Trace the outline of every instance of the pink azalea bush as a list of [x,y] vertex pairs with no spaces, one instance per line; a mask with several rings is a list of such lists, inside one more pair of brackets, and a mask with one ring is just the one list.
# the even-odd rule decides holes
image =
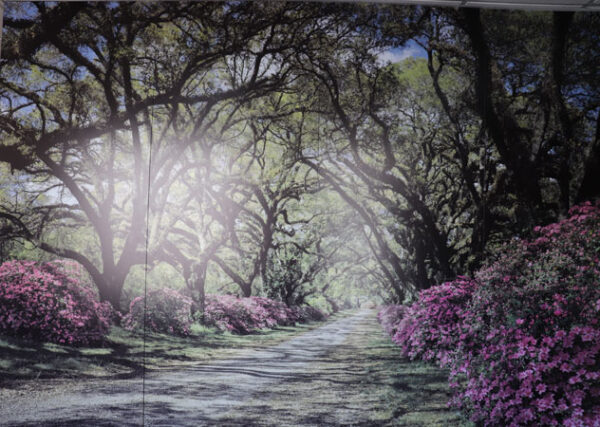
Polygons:
[[[290,308],[280,301],[262,297],[239,298],[231,295],[206,295],[203,323],[208,326],[213,326],[221,330],[242,334],[248,334],[260,329],[289,325],[310,320],[322,320],[326,317],[321,311],[307,306]],[[192,300],[172,289],[166,288],[149,292],[146,305],[143,296],[135,298],[131,303],[129,312],[123,319],[123,326],[130,330],[143,328],[144,316],[144,304],[146,308],[146,328],[152,331],[180,335],[188,335],[193,321],[191,313]]]
[[572,208],[568,219],[536,229],[531,240],[515,240],[507,244],[490,265],[477,272],[473,281],[464,278],[424,291],[417,302],[406,310],[393,338],[409,357],[435,361],[451,368],[450,385],[456,390],[452,403],[470,414],[472,420],[487,426],[600,426],[600,230],[600,207],[588,203]]
[[462,329],[463,320],[469,313],[467,306],[476,287],[476,282],[465,277],[459,277],[454,281],[430,288],[421,292],[417,301],[405,310],[405,315],[397,325],[397,329],[392,338],[394,342],[401,346],[404,354],[412,359],[420,359],[428,361],[436,361],[442,366],[446,366],[451,362],[460,342],[464,337]]
[[295,306],[291,308],[292,312],[292,319],[296,322],[303,323],[311,321],[322,321],[326,320],[327,316],[324,312],[315,307],[307,305],[301,306]]
[[257,322],[264,324],[264,327],[271,327],[279,325],[285,326],[294,324],[297,319],[292,309],[282,302],[270,298],[262,297],[251,297],[246,299],[250,306],[255,308],[256,312],[261,313],[263,317]]
[[148,292],[145,303],[143,296],[136,297],[130,304],[129,312],[123,319],[122,323],[124,328],[130,330],[140,330],[144,328],[144,309],[146,314],[146,329],[151,331],[183,336],[189,335],[191,325],[193,320],[191,314],[192,300],[176,291],[168,288],[164,288]]
[[204,317],[204,323],[209,326],[214,326],[222,330],[243,334],[247,334],[259,329],[270,328],[280,325],[292,325],[296,322],[303,322],[311,320],[322,320],[326,317],[322,312],[314,308],[306,306],[289,308],[282,302],[262,297],[239,298],[231,295],[207,295]]
[[[222,330],[243,334],[247,334],[256,329],[268,328],[277,325],[275,318],[269,316],[269,310],[252,298],[240,298],[230,295],[208,295],[206,299],[206,305],[204,315],[204,323],[210,326],[214,326]],[[289,316],[283,307],[281,317],[286,318]]]
[[513,241],[505,247],[492,265],[479,271],[475,277],[482,284],[472,297],[470,317],[465,320],[464,328],[469,328],[453,373],[465,372],[467,383],[466,388],[458,390],[454,403],[470,412],[474,420],[481,420],[490,425],[539,425],[584,426],[600,425],[600,274],[600,208],[587,203],[571,209],[569,218],[534,230],[535,236],[531,240]]
[[391,304],[381,308],[377,315],[378,320],[381,324],[385,332],[389,335],[393,337],[396,333],[398,329],[400,323],[404,317],[406,310],[406,306],[397,304]]
[[79,345],[97,344],[102,341],[109,330],[112,310],[108,303],[100,303],[92,288],[86,285],[77,263],[65,261],[41,262],[13,260],[3,263],[0,267],[0,333],[60,344]]

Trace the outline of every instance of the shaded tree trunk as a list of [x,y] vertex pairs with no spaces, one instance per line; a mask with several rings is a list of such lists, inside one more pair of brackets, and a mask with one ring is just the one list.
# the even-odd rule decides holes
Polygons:
[[202,320],[204,315],[206,302],[205,288],[206,274],[208,263],[205,259],[203,261],[191,263],[190,267],[186,269],[185,276],[186,285],[191,295],[193,303],[191,310],[193,315],[198,313]]
[[593,145],[585,165],[585,173],[581,183],[576,201],[581,202],[599,197],[600,197],[600,111],[597,116],[596,127],[596,131]]
[[536,213],[542,205],[542,194],[536,167],[528,156],[531,154],[522,140],[521,131],[517,122],[506,107],[496,105],[494,95],[493,97],[495,87],[492,74],[492,56],[486,40],[479,9],[464,9],[463,14],[464,19],[463,27],[470,40],[476,61],[477,78],[475,82],[476,98],[476,111],[480,116],[505,165],[511,171],[513,185],[520,202],[530,217],[526,218],[525,225],[529,225],[538,218]]

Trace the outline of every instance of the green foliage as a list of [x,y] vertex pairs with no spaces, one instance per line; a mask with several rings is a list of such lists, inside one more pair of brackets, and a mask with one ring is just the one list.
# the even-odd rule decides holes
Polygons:
[[301,252],[298,248],[294,247],[290,250],[286,251],[278,257],[271,255],[268,262],[268,279],[266,285],[266,293],[268,297],[283,301],[290,306],[295,304],[300,297],[297,293],[298,288],[301,283],[303,275],[301,262],[302,262]]

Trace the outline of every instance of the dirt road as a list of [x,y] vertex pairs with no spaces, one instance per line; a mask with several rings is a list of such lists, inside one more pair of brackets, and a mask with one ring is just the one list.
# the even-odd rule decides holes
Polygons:
[[[0,425],[37,425],[84,426],[125,425],[170,426],[229,425],[403,425],[402,417],[415,411],[393,409],[380,392],[391,388],[385,382],[394,375],[384,372],[391,364],[381,365],[379,370],[373,368],[383,354],[377,353],[367,341],[375,334],[381,338],[381,332],[374,318],[374,312],[367,310],[329,323],[276,346],[260,350],[242,350],[237,357],[176,371],[149,373],[144,380],[83,381],[67,388],[59,388],[0,401]],[[456,415],[447,411],[444,406],[447,395],[442,378],[434,372],[434,378],[422,387],[426,397],[418,399],[435,417],[429,421],[443,425],[456,420]],[[426,387],[429,382],[437,387],[433,392]]]

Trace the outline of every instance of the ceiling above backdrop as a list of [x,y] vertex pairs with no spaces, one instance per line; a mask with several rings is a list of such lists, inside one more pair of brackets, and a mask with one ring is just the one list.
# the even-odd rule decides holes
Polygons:
[[[413,5],[438,6],[452,7],[456,8],[465,7],[508,9],[546,10],[585,11],[600,11],[600,0],[320,0],[326,2],[330,1],[337,2],[348,2],[387,3]],[[23,1],[21,0],[0,0],[0,9],[3,3],[7,3],[11,1]],[[78,0],[65,0],[68,1],[80,1]],[[114,1],[112,0],[103,0],[106,1]],[[144,0],[147,1],[155,1],[153,0]]]
[[[573,11],[600,11],[600,0],[532,0],[528,1],[510,0],[360,0],[370,3],[387,3],[413,5],[452,7],[456,8],[465,7],[484,8],[507,9],[538,10]],[[342,1],[355,2],[351,0],[340,0]]]

